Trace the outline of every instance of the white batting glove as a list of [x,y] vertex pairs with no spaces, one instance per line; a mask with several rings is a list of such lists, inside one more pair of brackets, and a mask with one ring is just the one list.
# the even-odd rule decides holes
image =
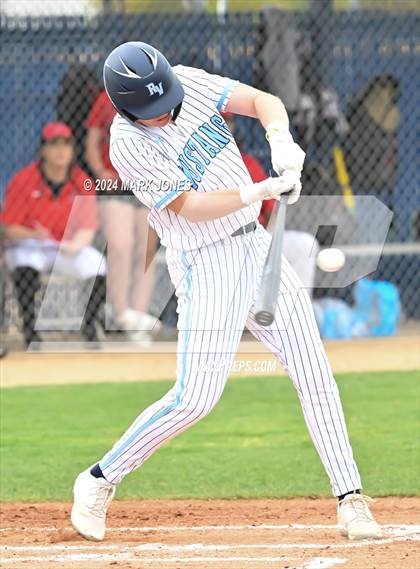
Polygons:
[[281,175],[283,171],[292,170],[301,173],[305,157],[305,152],[301,149],[299,145],[294,142],[292,136],[286,126],[280,121],[274,121],[267,126],[266,133],[266,137],[270,145],[271,151],[271,158],[273,168],[278,175]]
[[260,182],[245,186],[239,187],[240,197],[244,205],[250,205],[255,202],[267,199],[279,199],[282,194],[289,192],[291,192],[288,201],[289,204],[295,203],[299,196],[301,187],[299,174],[293,171],[283,172],[282,176],[274,178],[268,178]]
[[[283,180],[283,184],[289,189],[285,191],[289,193],[287,202],[289,206],[297,202],[300,196],[302,186],[300,177],[300,173],[292,170],[284,170],[279,179]],[[280,199],[279,195],[276,199]]]

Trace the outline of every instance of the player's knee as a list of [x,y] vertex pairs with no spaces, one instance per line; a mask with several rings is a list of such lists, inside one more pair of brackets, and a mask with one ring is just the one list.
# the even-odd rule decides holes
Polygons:
[[214,400],[215,398],[205,398],[194,401],[194,400],[185,405],[183,410],[186,416],[195,422],[200,420],[209,414],[216,404],[218,399]]
[[214,406],[215,405],[207,402],[201,402],[197,407],[196,412],[198,419],[199,420],[203,419],[206,416],[211,412]]

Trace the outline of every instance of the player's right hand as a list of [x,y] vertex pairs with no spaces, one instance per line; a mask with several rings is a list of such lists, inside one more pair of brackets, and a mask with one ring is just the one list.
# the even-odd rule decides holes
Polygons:
[[289,193],[287,202],[289,206],[297,202],[300,196],[301,191],[302,187],[300,176],[300,174],[293,170],[285,170],[279,178],[272,178],[275,180],[281,180],[281,187],[282,191],[277,195],[272,197],[276,199],[280,199],[281,195],[285,193]]
[[239,188],[241,201],[245,204],[249,205],[255,202],[268,199],[279,199],[282,194],[290,192],[288,203],[291,204],[295,203],[299,197],[301,189],[300,174],[294,171],[284,171],[280,177],[270,178],[257,183]]

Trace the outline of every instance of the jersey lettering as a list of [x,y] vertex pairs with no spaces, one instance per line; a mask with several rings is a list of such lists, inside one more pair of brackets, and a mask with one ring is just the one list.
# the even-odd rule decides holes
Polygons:
[[226,123],[222,117],[218,115],[214,115],[210,118],[210,122],[220,130],[226,134],[231,137],[232,135]]
[[204,174],[205,170],[205,168],[201,162],[197,157],[192,154],[193,150],[191,147],[191,143],[189,142],[185,145],[184,151],[184,155],[191,161],[195,164],[196,164],[196,169],[200,174]]
[[201,181],[206,169],[210,162],[208,158],[204,159],[204,164],[191,152],[195,151],[202,159],[205,156],[199,152],[196,144],[191,141],[191,138],[197,142],[203,150],[205,150],[211,158],[215,158],[219,153],[230,141],[232,137],[230,131],[223,130],[223,135],[221,131],[224,125],[211,120],[218,115],[213,115],[210,120],[216,128],[207,123],[204,123],[198,127],[198,130],[206,136],[214,144],[212,144],[198,132],[194,132],[188,140],[184,147],[182,152],[178,157],[178,165],[191,182],[194,189],[198,189],[198,182]]
[[192,187],[195,189],[199,188],[197,182],[201,181],[202,177],[201,175],[194,171],[192,167],[188,164],[185,156],[181,155],[178,158],[178,165],[181,170],[191,183]]
[[195,141],[199,143],[201,147],[205,150],[210,157],[213,158],[218,154],[218,148],[209,143],[206,139],[196,132],[194,132],[191,136]]
[[201,132],[207,135],[207,137],[219,147],[219,149],[223,149],[229,142],[231,140],[207,124],[204,124],[199,127],[199,129]]

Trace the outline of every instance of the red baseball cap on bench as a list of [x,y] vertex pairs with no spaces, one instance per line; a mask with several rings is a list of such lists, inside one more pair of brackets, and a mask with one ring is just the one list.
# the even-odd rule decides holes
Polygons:
[[47,141],[56,138],[61,138],[72,139],[73,135],[71,128],[66,124],[62,122],[48,122],[44,127],[42,131],[42,137],[43,141]]

